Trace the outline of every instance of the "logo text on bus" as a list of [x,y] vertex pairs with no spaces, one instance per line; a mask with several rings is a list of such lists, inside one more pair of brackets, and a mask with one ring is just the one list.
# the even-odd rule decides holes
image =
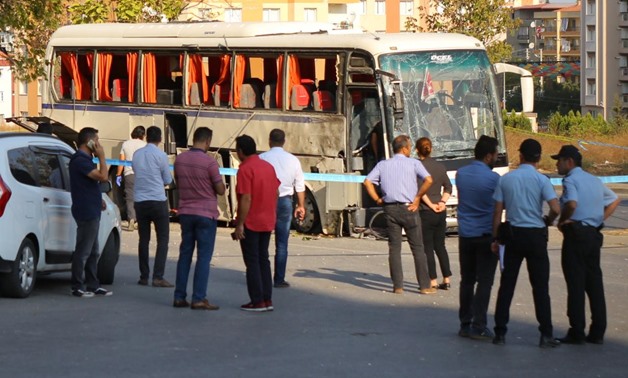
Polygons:
[[453,61],[453,57],[450,55],[438,55],[434,54],[436,55],[431,55],[430,60],[431,58],[431,62],[438,64],[445,64],[450,63]]

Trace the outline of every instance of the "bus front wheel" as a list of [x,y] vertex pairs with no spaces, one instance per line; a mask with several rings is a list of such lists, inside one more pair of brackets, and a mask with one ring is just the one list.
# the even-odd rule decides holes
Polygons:
[[[320,217],[317,205],[314,197],[310,190],[306,189],[305,197],[305,201],[304,205],[306,213],[304,218],[302,222],[298,222],[293,216],[292,224],[293,228],[298,232],[303,233],[310,233],[308,234],[319,233],[321,230],[321,226]],[[296,193],[293,197],[294,208],[296,208],[297,202],[297,198]]]

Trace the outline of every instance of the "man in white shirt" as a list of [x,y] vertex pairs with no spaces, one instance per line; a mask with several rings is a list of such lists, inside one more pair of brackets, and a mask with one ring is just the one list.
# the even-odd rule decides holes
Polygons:
[[[285,132],[279,129],[274,129],[270,132],[269,139],[270,150],[260,155],[261,159],[266,161],[273,166],[278,179],[281,183],[279,189],[279,197],[277,203],[277,218],[275,228],[275,271],[273,279],[275,288],[285,288],[291,286],[285,279],[285,274],[287,262],[289,233],[293,214],[297,219],[302,220],[305,215],[305,210],[304,206],[305,198],[305,186],[302,168],[299,160],[293,155],[282,149],[285,142]],[[297,206],[293,213],[292,206],[292,197],[296,189],[297,196]]]
[[[122,175],[124,172],[125,198],[127,213],[128,225],[127,230],[132,232],[135,228],[136,220],[136,215],[134,207],[134,197],[135,177],[133,169],[131,165],[124,166],[118,164],[116,183],[119,187],[121,185]],[[147,145],[144,138],[146,132],[145,127],[140,125],[135,127],[131,134],[131,138],[123,143],[121,148],[120,157],[120,161],[132,161],[135,151]]]

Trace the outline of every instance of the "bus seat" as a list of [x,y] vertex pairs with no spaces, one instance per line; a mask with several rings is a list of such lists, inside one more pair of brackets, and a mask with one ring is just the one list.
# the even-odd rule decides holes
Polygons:
[[277,108],[276,97],[276,83],[270,83],[265,86],[264,91],[264,96],[263,100],[264,104],[264,108],[268,109],[271,108]]
[[265,87],[264,83],[261,79],[257,78],[249,78],[244,80],[244,84],[250,84],[252,88],[255,93],[256,99],[255,103],[255,107],[264,108],[263,95]]
[[313,92],[313,106],[315,111],[330,111],[334,110],[334,103],[332,94],[328,91],[321,90]]
[[113,79],[113,91],[112,95],[113,101],[117,101],[128,102],[128,81],[125,79],[118,79]]
[[337,85],[336,81],[332,80],[320,80],[318,84],[318,89],[331,92],[333,94],[335,94],[337,90]]
[[217,106],[223,105],[227,105],[229,102],[230,94],[230,90],[228,82],[226,86],[222,86],[219,84],[214,84],[214,88],[213,93],[214,104]]
[[305,86],[301,85],[296,85],[292,87],[291,96],[291,110],[301,110],[309,107],[310,103],[310,96],[308,91]]
[[200,83],[192,83],[190,89],[190,105],[194,106],[198,106],[201,105],[202,90],[201,85]]
[[171,105],[174,104],[174,90],[170,89],[158,89],[157,92],[157,103],[162,104],[167,104]]
[[241,88],[240,95],[240,100],[239,107],[248,109],[255,108],[257,104],[257,96],[256,92],[254,88],[251,84],[243,84]]
[[68,99],[72,97],[71,90],[72,84],[71,86],[72,81],[71,79],[65,78],[62,76],[60,76],[58,82],[59,85],[58,92],[60,94],[61,98]]

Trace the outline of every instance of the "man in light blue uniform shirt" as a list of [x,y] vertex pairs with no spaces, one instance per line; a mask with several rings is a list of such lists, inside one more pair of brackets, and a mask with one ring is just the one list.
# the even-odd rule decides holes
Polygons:
[[458,334],[462,337],[470,337],[476,340],[491,340],[494,336],[487,326],[487,312],[497,264],[497,256],[491,251],[492,233],[492,220],[494,205],[492,197],[500,177],[492,168],[498,158],[498,139],[483,135],[479,139],[474,149],[475,161],[459,169],[456,174],[456,182],[458,193],[459,256],[461,280],[459,298],[460,303],[459,310],[460,329]]
[[[620,201],[616,194],[609,189],[596,177],[582,170],[582,156],[575,146],[565,144],[553,158],[557,160],[558,173],[565,176],[563,180],[563,192],[560,199],[561,215],[558,226],[564,237],[561,254],[562,266],[568,293],[567,312],[570,328],[566,336],[560,339],[564,344],[583,344],[587,342],[602,345],[607,324],[605,298],[602,273],[600,265],[600,252],[603,242],[603,236],[600,231],[605,220],[614,212]],[[591,312],[591,324],[588,333],[585,337],[585,292],[589,299]]]
[[173,287],[173,285],[164,279],[165,267],[168,249],[169,235],[169,211],[164,186],[169,185],[172,181],[167,155],[157,147],[162,141],[162,130],[155,126],[147,128],[146,135],[147,145],[135,151],[132,162],[132,166],[135,176],[134,196],[139,236],[138,250],[140,278],[137,284],[147,286],[150,273],[149,262],[149,246],[151,230],[151,222],[154,223],[157,236],[157,250],[154,263],[152,285],[156,287]]
[[[380,161],[365,179],[364,184],[368,194],[377,204],[383,207],[387,222],[390,273],[393,283],[393,292],[397,294],[403,294],[403,272],[401,258],[402,228],[405,230],[415,262],[415,269],[420,288],[420,294],[435,294],[437,289],[431,288],[426,256],[424,252],[420,216],[418,211],[421,198],[426,192],[432,183],[432,178],[419,160],[409,157],[412,150],[412,142],[407,135],[399,135],[393,141],[393,147],[394,157],[384,161]],[[382,197],[376,192],[375,185],[379,185],[382,193]],[[421,187],[417,184],[422,181]]]
[[[495,206],[493,221],[493,236],[497,238],[504,208],[506,212],[506,219],[510,225],[507,239],[504,235],[499,235],[501,244],[506,244],[503,259],[503,265],[495,312],[495,331],[494,344],[501,345],[505,343],[510,307],[522,261],[526,259],[530,283],[532,287],[536,316],[541,334],[539,344],[540,348],[555,348],[561,343],[553,337],[553,331],[549,290],[549,276],[550,268],[547,248],[548,232],[547,226],[553,223],[559,213],[559,206],[557,197],[549,178],[537,172],[536,168],[541,156],[541,144],[533,139],[525,139],[520,146],[520,167],[508,173],[501,178],[494,194]],[[547,202],[550,208],[549,214],[543,218],[542,202]],[[498,252],[498,245],[496,240],[492,246],[494,252]]]

